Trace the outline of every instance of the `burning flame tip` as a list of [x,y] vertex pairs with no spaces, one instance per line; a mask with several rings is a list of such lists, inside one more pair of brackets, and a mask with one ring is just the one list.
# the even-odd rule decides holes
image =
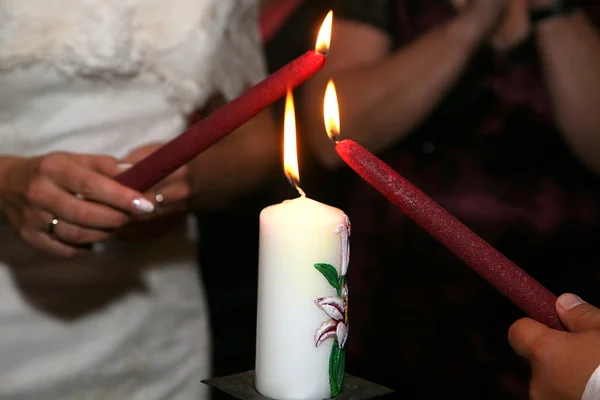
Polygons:
[[284,158],[283,156],[285,174],[290,182],[299,192],[302,196],[303,193],[299,186],[300,179],[297,154],[295,109],[293,95],[291,89],[288,89],[286,99],[284,121]]
[[321,27],[317,38],[316,47],[316,51],[322,54],[327,54],[329,50],[330,46],[332,29],[333,17],[333,12],[334,11],[330,10],[324,20]]
[[340,129],[339,107],[334,82],[330,79],[325,92],[324,103],[324,113],[325,125],[328,136],[336,143],[339,143]]

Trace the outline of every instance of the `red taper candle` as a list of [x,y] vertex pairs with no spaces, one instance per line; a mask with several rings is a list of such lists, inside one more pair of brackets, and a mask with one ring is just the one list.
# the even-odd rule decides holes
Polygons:
[[330,81],[325,98],[325,116],[328,133],[336,142],[335,149],[340,156],[354,171],[436,239],[462,260],[477,273],[509,299],[530,317],[554,329],[564,330],[555,310],[556,296],[439,205],[386,164],[363,147],[351,140],[336,141],[339,134],[339,118],[334,88]]
[[145,191],[176,170],[190,161],[206,149],[227,135],[266,108],[285,95],[288,89],[293,89],[310,78],[324,66],[331,36],[332,20],[332,11],[325,19],[318,36],[316,50],[309,51],[272,74],[267,78],[246,91],[239,97],[228,103],[194,125],[115,178],[119,183],[139,191]]

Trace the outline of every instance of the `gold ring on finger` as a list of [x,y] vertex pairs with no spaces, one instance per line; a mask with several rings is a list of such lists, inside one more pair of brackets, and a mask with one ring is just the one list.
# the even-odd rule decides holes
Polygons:
[[55,230],[58,223],[58,219],[54,217],[53,217],[48,227],[48,233],[50,236],[54,236],[55,234]]

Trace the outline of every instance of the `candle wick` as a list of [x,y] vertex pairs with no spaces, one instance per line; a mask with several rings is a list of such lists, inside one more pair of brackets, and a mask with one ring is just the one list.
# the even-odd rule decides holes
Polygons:
[[340,135],[338,130],[336,129],[332,129],[328,130],[328,135],[332,142],[337,145],[338,144],[340,143]]
[[299,193],[301,197],[306,197],[306,195],[304,191],[297,185],[295,185],[295,187]]
[[301,196],[302,197],[306,197],[306,195],[305,193],[299,185],[299,180],[298,180],[293,176],[289,174],[286,171],[286,175],[290,184],[298,191]]

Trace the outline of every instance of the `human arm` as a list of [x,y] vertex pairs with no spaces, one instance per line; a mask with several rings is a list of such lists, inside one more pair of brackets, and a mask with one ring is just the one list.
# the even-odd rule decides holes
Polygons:
[[[530,33],[529,8],[528,0],[509,0],[501,22],[501,23],[490,38],[490,41],[496,50],[501,51],[509,50],[525,40]],[[451,0],[452,4],[458,9],[462,9],[468,5],[468,0]]]
[[[277,165],[280,153],[278,143],[276,126],[270,110],[267,109],[206,150],[189,164],[189,180],[191,187],[191,206],[196,209],[203,210],[211,210],[223,207],[240,195],[246,193],[264,182]],[[212,106],[216,108],[220,102],[215,102]]]
[[332,46],[324,69],[306,84],[303,95],[303,104],[307,114],[309,143],[317,156],[326,166],[333,167],[339,165],[340,161],[324,132],[322,112],[322,102],[325,85],[331,77],[335,80],[340,105],[342,137],[356,140],[373,152],[383,150],[402,140],[430,113],[458,79],[478,45],[494,27],[502,12],[505,1],[476,1],[450,21],[431,30],[413,42],[391,53],[392,40],[385,32],[372,26],[339,18],[334,23]]
[[600,310],[592,305],[585,303],[577,296],[570,294],[560,296],[556,305],[557,313],[568,332],[556,331],[528,318],[521,319],[512,325],[508,335],[509,341],[516,353],[528,360],[532,369],[532,377],[530,385],[530,394],[532,399],[556,400],[591,400],[600,398],[600,320]]
[[[566,142],[583,163],[596,173],[600,173],[600,114],[597,109],[600,102],[600,34],[584,11],[577,11],[566,15],[551,17],[539,22],[535,29],[544,74],[559,128]],[[546,0],[529,0],[533,8],[542,6],[549,2]]]

